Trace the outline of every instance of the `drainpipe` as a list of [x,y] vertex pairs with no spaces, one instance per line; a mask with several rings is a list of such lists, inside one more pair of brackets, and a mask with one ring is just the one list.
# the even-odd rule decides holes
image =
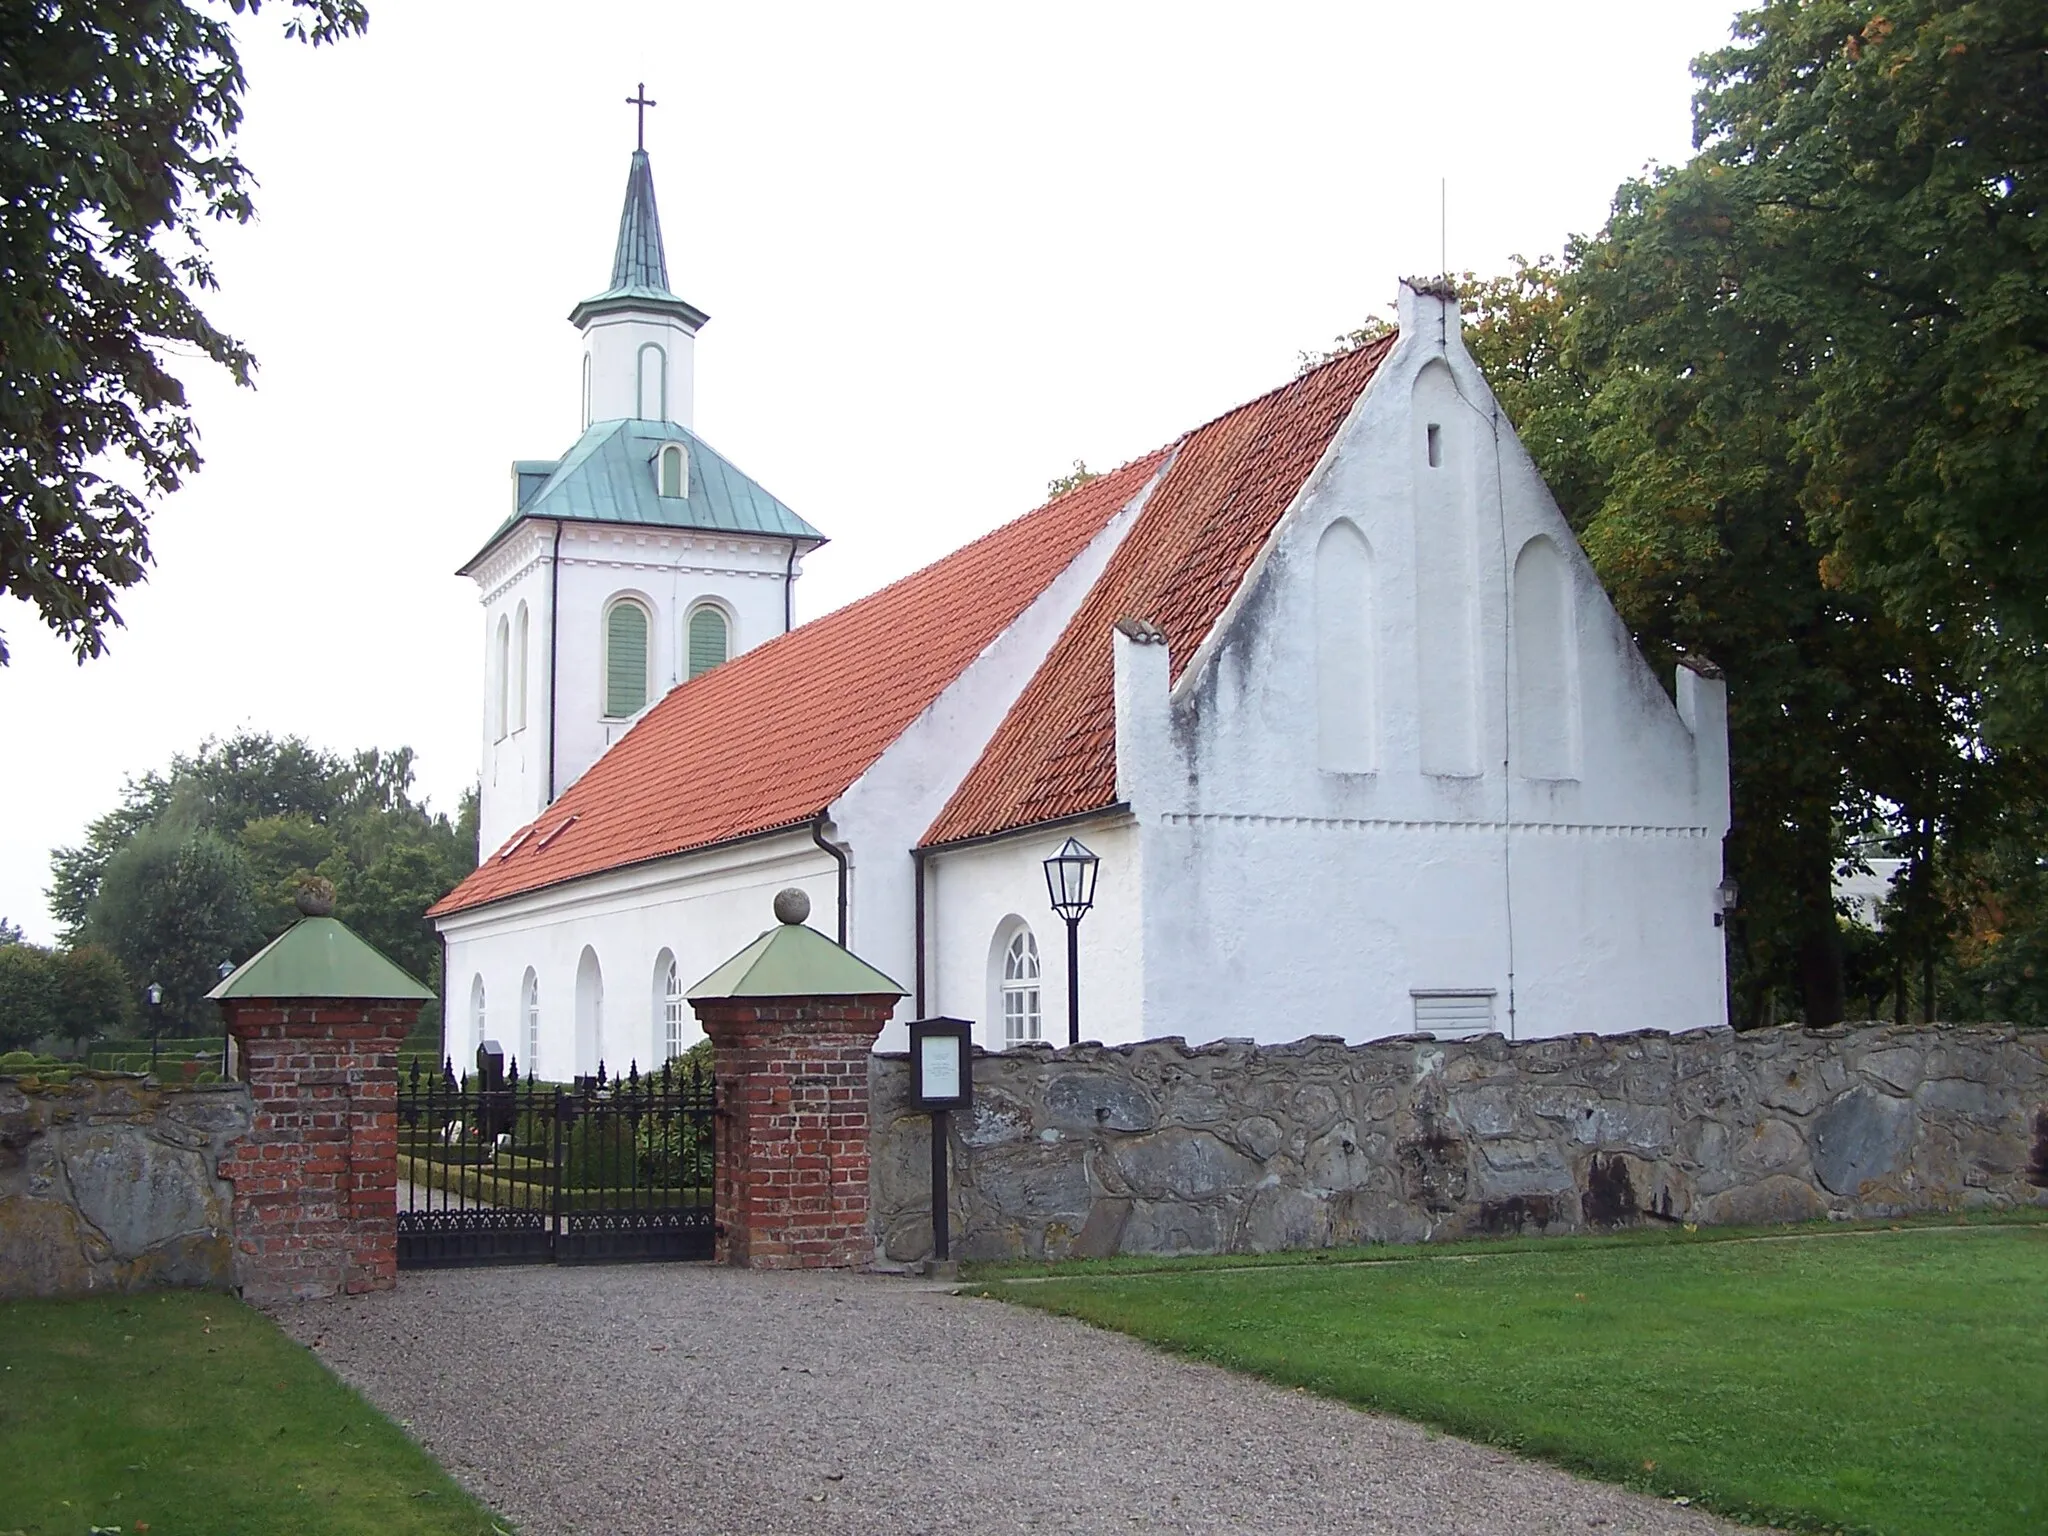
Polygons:
[[785,576],[785,634],[793,628],[793,590],[794,568],[799,552],[799,544],[793,539],[790,543]]
[[549,689],[548,728],[549,740],[546,802],[551,806],[556,797],[557,743],[557,661],[559,624],[559,576],[562,524],[559,520],[555,523],[553,535],[553,550],[550,567],[550,598],[548,684]]
[[831,855],[838,865],[837,888],[837,941],[844,948],[847,943],[848,933],[849,853],[844,846],[829,841],[824,834],[824,829],[829,823],[827,813],[821,812],[814,820],[811,828],[813,840],[817,847]]
[[913,1008],[916,1018],[926,1018],[926,901],[927,891],[925,849],[914,846],[911,851],[914,873],[914,971]]

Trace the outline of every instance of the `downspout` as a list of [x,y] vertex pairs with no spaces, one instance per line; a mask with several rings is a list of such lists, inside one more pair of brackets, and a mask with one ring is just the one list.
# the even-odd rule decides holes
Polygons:
[[847,849],[830,841],[824,836],[824,827],[829,824],[827,813],[820,812],[812,823],[811,830],[814,844],[833,857],[838,866],[837,887],[837,941],[844,949],[848,936],[849,856]]
[[785,576],[785,634],[793,628],[793,590],[794,568],[799,552],[799,544],[793,539],[790,543]]
[[559,619],[559,576],[562,523],[557,519],[553,534],[553,549],[550,566],[550,596],[548,686],[549,691],[548,720],[549,745],[546,801],[550,806],[556,799],[557,739],[557,666]]
[[914,873],[914,966],[913,1007],[915,1016],[920,1019],[926,1018],[926,898],[927,894],[925,849],[915,846],[911,850]]

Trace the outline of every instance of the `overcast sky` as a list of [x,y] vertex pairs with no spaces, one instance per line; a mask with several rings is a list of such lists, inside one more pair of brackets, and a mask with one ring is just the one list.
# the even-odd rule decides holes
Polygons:
[[329,748],[412,745],[432,803],[448,809],[477,770],[483,640],[474,585],[451,574],[510,510],[509,460],[559,455],[576,437],[578,350],[568,308],[606,285],[641,79],[672,287],[713,316],[698,343],[696,429],[831,538],[798,583],[800,620],[844,603],[1030,508],[1076,456],[1107,469],[1292,376],[1300,354],[1390,308],[1398,276],[1439,270],[1439,186],[1447,181],[1449,266],[1491,272],[1598,227],[1622,178],[1689,153],[1690,59],[1727,38],[1733,0],[1187,5],[884,6],[373,0],[367,37],[316,51],[281,43],[272,16],[242,26],[251,91],[240,151],[260,179],[258,223],[219,234],[213,317],[252,346],[263,364],[254,392],[189,369],[208,465],[153,521],[154,576],[126,598],[110,656],[78,668],[21,603],[0,600],[14,664],[0,672],[0,911],[46,942],[48,855],[114,802],[124,778],[240,726],[300,735]]

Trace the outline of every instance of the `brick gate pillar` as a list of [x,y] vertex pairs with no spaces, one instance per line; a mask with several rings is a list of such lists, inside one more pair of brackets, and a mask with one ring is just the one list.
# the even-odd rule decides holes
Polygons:
[[229,976],[214,992],[253,1102],[253,1127],[221,1163],[222,1176],[232,1181],[236,1282],[246,1300],[294,1300],[391,1288],[396,1271],[397,1054],[431,992],[330,916],[332,895],[301,892],[300,907],[308,915]]
[[774,900],[778,924],[689,991],[688,997],[712,1045],[719,1118],[714,1199],[718,1261],[744,1267],[775,1269],[849,1267],[867,1263],[874,1248],[869,1226],[870,1125],[868,1057],[905,989],[804,923],[810,909],[806,893],[790,888]]

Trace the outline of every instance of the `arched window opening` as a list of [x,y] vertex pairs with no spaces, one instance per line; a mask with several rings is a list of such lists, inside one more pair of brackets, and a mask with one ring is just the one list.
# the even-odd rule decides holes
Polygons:
[[683,992],[683,979],[677,960],[671,951],[664,949],[656,960],[655,995],[661,1061],[671,1060],[683,1054],[686,1047],[685,1037],[689,1015]]
[[1019,927],[1005,948],[1001,989],[1001,1001],[1005,1046],[1009,1047],[1042,1039],[1041,980],[1041,963],[1035,939],[1028,928]]
[[650,626],[647,612],[637,601],[622,599],[613,604],[606,615],[605,658],[605,714],[612,718],[626,718],[638,713],[647,703],[649,664],[648,646]]
[[581,427],[587,430],[592,421],[592,358],[587,350],[582,361],[581,406]]
[[1576,775],[1576,656],[1568,570],[1555,542],[1539,535],[1525,543],[1515,562],[1513,582],[1514,734],[1510,746],[1510,760],[1522,777],[1567,780]]
[[666,420],[666,358],[664,349],[658,343],[648,342],[639,347],[637,358],[636,418]]
[[1318,704],[1318,763],[1326,772],[1369,773],[1376,767],[1376,669],[1371,550],[1362,533],[1350,521],[1339,519],[1326,530],[1317,547],[1314,572],[1315,669]]
[[502,614],[498,619],[490,664],[491,676],[490,728],[493,739],[502,739],[507,733],[511,646],[509,619]]
[[687,454],[681,444],[668,444],[661,449],[658,456],[658,492],[662,498],[685,498],[689,495]]
[[527,722],[528,702],[527,698],[530,630],[529,609],[523,600],[518,607],[512,638],[511,731],[523,730]]
[[594,949],[586,946],[579,960],[576,979],[575,1010],[575,1070],[578,1075],[594,1075],[605,1058],[605,1040],[603,1020],[603,982],[601,968]]
[[688,678],[693,679],[723,663],[729,657],[729,627],[725,614],[718,608],[705,603],[694,610],[688,623]]
[[540,1015],[536,974],[530,967],[525,973],[522,990],[522,1008],[525,1038],[525,1059],[522,1065],[522,1070],[528,1081],[537,1078],[540,1072],[539,1057]]
[[1440,358],[1429,361],[1418,373],[1411,389],[1411,418],[1416,424],[1411,490],[1414,521],[1416,682],[1420,765],[1423,773],[1462,776],[1480,772],[1478,720],[1476,512],[1471,412],[1462,404],[1449,366]]
[[473,979],[470,996],[471,1038],[472,1051],[481,1047],[486,1037],[486,1026],[487,1022],[485,985],[479,973]]

